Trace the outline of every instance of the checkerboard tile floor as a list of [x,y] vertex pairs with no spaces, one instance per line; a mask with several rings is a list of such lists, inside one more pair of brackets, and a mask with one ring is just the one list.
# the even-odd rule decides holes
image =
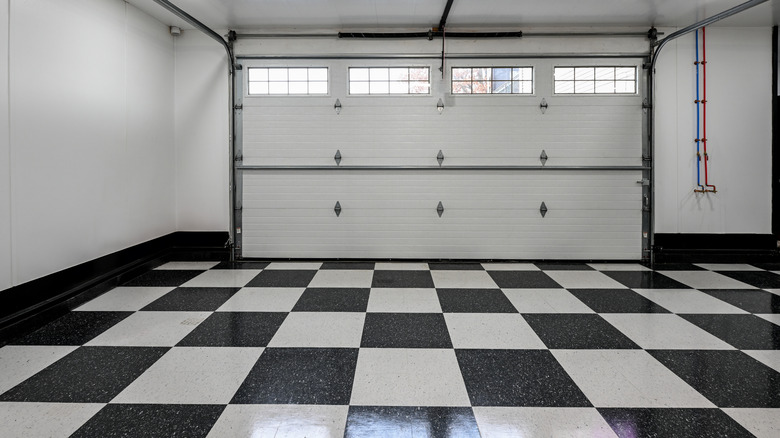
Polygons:
[[119,286],[37,331],[0,347],[0,436],[105,437],[121,436],[298,437],[552,436],[603,437],[780,437],[780,276],[773,265],[668,265],[651,270],[638,264],[518,263],[411,263],[171,262]]

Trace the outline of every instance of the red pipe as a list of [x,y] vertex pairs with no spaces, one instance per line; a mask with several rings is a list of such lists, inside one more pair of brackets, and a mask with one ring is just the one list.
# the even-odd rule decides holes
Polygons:
[[702,138],[701,140],[703,145],[704,161],[705,187],[710,188],[713,193],[717,192],[716,186],[708,184],[708,166],[707,141],[706,126],[707,116],[706,107],[707,109],[706,84],[706,67],[707,63],[706,58],[706,37],[705,28],[701,28],[702,34],[702,54],[703,58],[702,62],[703,70],[703,96],[702,100],[703,114],[703,127]]

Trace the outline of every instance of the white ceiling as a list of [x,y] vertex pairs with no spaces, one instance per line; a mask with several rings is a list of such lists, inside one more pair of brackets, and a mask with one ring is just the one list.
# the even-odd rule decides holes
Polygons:
[[[287,32],[319,30],[382,29],[427,29],[439,22],[447,0],[172,0],[172,2],[212,28],[241,30]],[[464,29],[552,27],[589,27],[598,26],[621,27],[677,27],[687,25],[740,4],[747,0],[455,0],[447,23],[449,29]],[[731,26],[770,26],[780,22],[780,0],[771,0],[748,11],[723,21],[720,25]],[[168,24],[186,28],[190,27],[151,0],[125,0]]]

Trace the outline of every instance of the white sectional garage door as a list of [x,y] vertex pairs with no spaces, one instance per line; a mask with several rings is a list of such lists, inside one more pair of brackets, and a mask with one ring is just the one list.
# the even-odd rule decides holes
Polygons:
[[[633,66],[641,73],[640,59],[562,59],[450,60],[445,80],[438,71],[439,60],[243,60],[241,129],[241,251],[243,257],[324,258],[570,259],[641,259],[642,245],[642,175],[642,95],[578,95],[553,93],[553,69],[557,66]],[[532,95],[465,95],[451,94],[450,67],[527,66],[534,67],[534,87]],[[247,96],[246,71],[252,67],[302,67],[328,67],[329,85],[326,95],[284,96]],[[431,78],[430,95],[349,95],[348,72],[349,67],[400,67],[429,67]],[[542,169],[541,151],[548,157]],[[543,98],[547,106],[544,113],[540,107]],[[341,109],[333,108],[338,98]],[[333,158],[339,151],[340,164]]]

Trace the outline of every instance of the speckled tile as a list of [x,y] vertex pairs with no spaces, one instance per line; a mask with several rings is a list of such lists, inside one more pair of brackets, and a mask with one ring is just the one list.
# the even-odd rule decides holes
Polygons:
[[751,313],[764,313],[768,314],[775,313],[780,313],[780,296],[767,291],[750,289],[752,290],[703,290],[701,291]]
[[143,311],[213,311],[221,306],[239,290],[239,288],[219,287],[179,287],[168,293],[141,309]]
[[123,286],[144,287],[177,287],[197,276],[204,272],[202,270],[152,270],[130,280],[123,284]]
[[403,271],[425,271],[429,269],[427,263],[421,262],[377,262],[374,267],[375,270]]
[[780,327],[754,315],[681,314],[680,316],[728,343],[738,349],[743,350],[759,350],[763,349],[772,350],[780,349]]
[[671,278],[657,272],[633,271],[603,271],[604,274],[624,285],[628,288],[633,289],[639,288],[642,289],[686,289],[690,287]]
[[356,262],[326,262],[321,265],[320,269],[323,270],[373,270],[375,266],[374,262]]
[[449,313],[444,315],[453,346],[457,349],[475,348],[480,349],[542,349],[547,348],[521,315],[515,314],[456,313]]
[[430,270],[451,270],[460,271],[475,270],[480,271],[484,270],[482,264],[475,262],[429,262],[428,266]]
[[231,270],[212,270],[204,272],[183,284],[182,287],[197,288],[240,288],[245,286],[261,272],[261,270],[237,269]]
[[568,291],[592,309],[598,313],[669,313],[669,311],[655,303],[628,289],[571,289]]
[[751,265],[755,266],[761,269],[763,269],[769,271],[780,271],[780,262],[772,262],[770,263],[751,263]]
[[737,281],[750,286],[761,289],[780,288],[780,275],[773,272],[765,272],[729,271],[720,272],[720,273]]
[[617,437],[595,408],[560,408],[538,407],[475,407],[473,410],[482,438],[534,437],[599,438],[613,438]]
[[563,287],[549,277],[546,273],[539,271],[488,271],[488,273],[495,282],[501,288],[554,288],[559,289]]
[[598,271],[651,271],[651,269],[647,267],[640,264],[634,263],[590,263],[587,265]]
[[267,348],[264,352],[232,399],[231,404],[307,404],[330,405],[347,405],[349,402],[358,354],[358,349],[335,348]]
[[471,402],[472,406],[590,407],[591,403],[566,373],[549,351],[545,350],[476,350],[456,350],[457,357]]
[[18,345],[81,345],[99,336],[133,314],[132,312],[70,312],[30,334],[13,340],[9,344]]
[[172,261],[164,264],[154,269],[157,270],[200,270],[205,271],[213,268],[221,262],[215,261]]
[[779,372],[780,372],[780,350],[743,350],[744,353],[747,354],[765,365],[770,367]]
[[242,288],[222,305],[216,311],[237,312],[290,312],[303,293],[306,288]]
[[431,271],[431,273],[436,289],[497,289],[498,287],[491,277],[485,271],[479,270],[463,271],[445,270]]
[[108,403],[169,350],[165,348],[143,347],[81,347],[41,371],[0,396],[0,401],[80,403]]
[[225,347],[265,347],[273,337],[288,314],[283,312],[217,312],[212,314],[179,342],[176,346]]
[[102,437],[106,438],[123,437],[171,437],[178,436],[191,438],[206,437],[208,433],[221,414],[225,407],[221,405],[191,405],[129,404],[111,404],[106,406],[72,435],[73,438]]
[[749,264],[734,264],[712,263],[696,263],[695,265],[701,268],[712,271],[763,271],[763,269],[757,267]]
[[668,369],[662,365],[644,350],[555,350],[551,353],[595,407],[672,407],[715,408],[713,404]]
[[780,408],[780,373],[766,366],[740,351],[708,350],[650,350],[650,354],[719,407],[770,408]]
[[313,405],[228,405],[209,433],[209,437],[213,438],[232,437],[315,438],[339,438],[344,436],[349,406]]
[[359,270],[334,269],[330,270],[319,270],[307,287],[314,288],[370,288],[371,286],[374,272],[371,270]]
[[539,268],[535,265],[531,263],[503,262],[497,263],[482,263],[483,268],[487,271],[539,271]]
[[307,288],[301,296],[295,306],[293,307],[293,311],[312,312],[316,311],[329,312],[365,312],[368,304],[370,288]]
[[654,270],[659,271],[701,271],[706,269],[691,263],[656,263],[653,267]]
[[480,434],[471,408],[465,407],[399,407],[377,406],[352,406],[349,410],[345,438],[396,437],[440,437],[479,438]]
[[322,262],[273,262],[267,265],[266,270],[318,270],[322,266]]
[[659,438],[730,438],[751,437],[750,433],[720,410],[716,409],[690,409],[658,408],[654,409],[642,408],[629,409],[625,408],[600,408],[599,412],[620,438],[654,437]]
[[517,313],[517,311],[510,301],[500,289],[436,289],[443,313]]
[[331,347],[356,348],[360,347],[366,313],[334,312],[295,312],[288,315],[267,346],[272,347]]
[[[77,346],[3,346],[0,350],[0,394],[1,394],[27,379],[75,350]],[[0,436],[8,436],[6,435],[0,434]]]
[[780,409],[764,409],[758,408],[754,409],[746,408],[725,408],[722,411],[735,420],[747,430],[758,438],[775,438],[780,436]]
[[88,302],[76,309],[76,311],[137,311],[166,294],[175,289],[172,287],[118,287]]
[[170,350],[112,400],[112,403],[190,404],[228,404],[233,395],[244,380],[262,353],[263,348],[208,347],[175,347]]
[[231,261],[222,261],[211,269],[220,270],[227,269],[250,270],[260,270],[264,269],[268,267],[270,263],[268,262],[239,261],[229,262]]
[[210,312],[136,312],[100,335],[90,341],[85,345],[94,346],[150,346],[169,347],[175,345],[211,314]]
[[773,323],[776,325],[780,326],[780,313],[767,314],[757,313],[755,315],[763,319]]
[[594,311],[583,303],[568,291],[564,289],[503,289],[504,293],[516,309],[521,313],[594,313]]
[[564,288],[569,289],[625,289],[625,286],[611,278],[601,272],[592,270],[588,271],[573,271],[556,270],[552,271],[545,271],[552,279]]
[[57,403],[24,403],[2,402],[0,406],[0,436],[11,438],[30,437],[67,438],[100,410],[105,404]]
[[453,348],[443,314],[409,313],[367,313],[365,322],[361,344],[365,348]]
[[747,312],[697,290],[691,289],[634,289],[635,292],[675,313],[706,314],[743,314]]
[[287,288],[294,287],[307,287],[318,271],[314,270],[295,270],[289,269],[270,270],[270,266],[261,272],[244,286],[249,287],[283,287]]
[[644,349],[697,349],[710,350],[723,349],[731,350],[735,348],[730,345],[679,316],[671,314],[622,314],[613,313],[599,315]]
[[403,288],[396,289],[390,288],[372,288],[370,294],[367,308],[367,312],[399,313],[440,313],[442,312],[437,293],[435,289],[425,289]]
[[406,270],[375,270],[374,273],[371,288],[434,288],[433,279],[429,270],[420,271]]
[[[734,279],[721,273],[709,271],[656,271],[679,282],[691,288],[700,290],[705,289],[752,289],[751,285]],[[739,272],[742,274],[757,274],[753,272]],[[777,277],[780,281],[780,276]]]
[[450,349],[424,349],[362,348],[359,355],[350,405],[379,406],[469,406],[469,398],[459,369],[454,350]]
[[525,314],[522,315],[549,349],[636,349],[641,348],[597,314]]
[[538,262],[534,264],[540,269],[546,271],[591,271],[594,269],[586,263],[557,262]]

